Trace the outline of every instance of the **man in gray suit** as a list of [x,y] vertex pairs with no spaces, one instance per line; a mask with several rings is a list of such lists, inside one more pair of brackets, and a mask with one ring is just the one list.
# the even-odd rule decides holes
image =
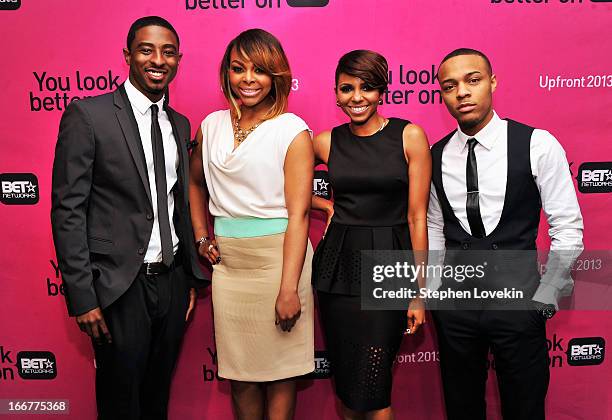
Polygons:
[[116,91],[72,103],[62,116],[53,167],[51,220],[56,251],[65,286],[69,313],[93,340],[96,362],[96,394],[99,419],[166,419],[171,378],[182,339],[187,318],[195,303],[195,287],[206,283],[197,262],[188,204],[188,153],[186,145],[190,137],[190,124],[186,118],[169,107],[167,87],[175,76],[182,55],[179,51],[179,38],[173,26],[161,17],[151,16],[135,20],[129,31],[124,56],[129,68],[129,78]]

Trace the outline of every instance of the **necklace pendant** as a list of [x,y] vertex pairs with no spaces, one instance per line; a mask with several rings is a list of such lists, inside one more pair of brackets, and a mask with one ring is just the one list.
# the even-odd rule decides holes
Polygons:
[[242,129],[239,124],[239,119],[235,119],[233,126],[234,138],[237,143],[240,144],[262,123],[260,122],[259,122],[247,129]]

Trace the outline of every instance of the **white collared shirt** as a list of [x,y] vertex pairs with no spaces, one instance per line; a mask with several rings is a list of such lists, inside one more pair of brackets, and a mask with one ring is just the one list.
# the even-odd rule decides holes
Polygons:
[[[451,138],[444,148],[442,156],[442,184],[453,211],[465,231],[471,233],[466,210],[467,189],[466,185],[467,139],[474,137],[478,142],[474,150],[477,163],[480,211],[486,234],[490,234],[499,222],[504,204],[507,176],[507,121],[500,119],[495,112],[492,120],[474,136],[468,136],[459,129]],[[540,193],[543,209],[550,227],[551,251],[576,250],[575,258],[583,248],[582,238],[583,222],[565,152],[555,137],[545,130],[535,129],[532,134],[530,145],[530,159],[532,175]],[[430,250],[443,250],[445,246],[443,230],[444,222],[440,205],[435,189],[432,183],[428,213],[428,224],[429,246]],[[555,294],[555,303],[562,289],[571,289],[571,284],[555,285],[556,290],[544,290],[543,286],[551,286],[553,279],[545,275],[534,299],[546,303],[553,303],[551,297]]]
[[[158,217],[157,197],[151,135],[151,107],[153,103],[146,96],[133,86],[128,78],[125,82],[125,89],[137,123],[145,157],[151,194],[154,219],[153,227],[144,262],[160,262],[162,259],[161,240]],[[178,179],[177,171],[178,165],[178,151],[172,131],[172,127],[167,114],[163,107],[164,96],[160,101],[156,102],[159,109],[158,119],[162,134],[165,163],[168,200],[168,211],[174,252],[177,252],[179,240],[173,223],[174,205],[174,197],[171,191]]]

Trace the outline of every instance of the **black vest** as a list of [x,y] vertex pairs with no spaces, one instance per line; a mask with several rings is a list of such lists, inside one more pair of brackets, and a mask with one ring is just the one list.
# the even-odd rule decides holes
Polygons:
[[[507,177],[505,197],[502,211],[498,226],[484,238],[476,238],[465,231],[453,211],[444,190],[442,180],[442,151],[455,132],[450,133],[432,147],[432,178],[443,215],[446,250],[471,250],[475,251],[498,250],[505,252],[497,253],[498,257],[489,268],[499,272],[487,281],[531,291],[535,291],[538,279],[536,245],[541,209],[541,200],[538,188],[532,176],[530,158],[530,141],[534,128],[508,119],[507,161]],[[465,262],[457,255],[462,253],[447,252],[446,264],[450,255],[453,263]],[[477,253],[488,257],[489,253]],[[464,166],[466,162],[458,163]]]
[[530,160],[530,141],[533,128],[508,119],[507,159],[508,163],[506,190],[502,213],[497,227],[488,235],[481,239],[475,238],[466,232],[455,215],[447,198],[442,183],[442,151],[455,132],[455,130],[434,145],[431,150],[432,154],[432,178],[443,214],[444,222],[444,232],[447,249],[462,249],[485,250],[491,249],[510,250],[535,250],[541,211],[541,201],[538,188],[532,176]]

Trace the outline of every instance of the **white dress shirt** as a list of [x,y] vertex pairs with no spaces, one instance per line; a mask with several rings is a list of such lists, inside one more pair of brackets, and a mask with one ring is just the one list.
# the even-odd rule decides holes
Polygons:
[[[530,150],[531,171],[540,194],[543,210],[548,220],[551,245],[547,270],[533,299],[542,302],[556,304],[559,296],[571,292],[573,281],[569,275],[570,267],[583,249],[582,236],[583,222],[565,153],[558,141],[548,131],[535,129],[531,135]],[[442,154],[442,182],[445,193],[454,213],[465,231],[471,233],[466,210],[467,189],[466,185],[467,139],[474,137],[478,142],[474,150],[477,163],[480,211],[486,234],[490,234],[499,222],[504,204],[507,176],[507,121],[500,119],[495,112],[492,120],[474,136],[470,136],[458,129],[446,145]],[[432,183],[428,213],[428,227],[430,250],[443,250],[445,246],[443,216],[435,188]]]
[[[162,258],[161,237],[159,227],[157,201],[157,197],[151,135],[151,112],[150,108],[153,103],[142,93],[133,86],[128,78],[125,82],[125,89],[137,123],[142,144],[147,168],[154,217],[152,233],[144,260],[146,262],[160,262]],[[164,152],[168,201],[168,210],[174,253],[178,248],[179,240],[172,220],[174,212],[174,197],[171,191],[178,179],[177,171],[178,165],[178,151],[172,131],[172,127],[167,114],[163,107],[164,97],[156,103],[159,109],[158,119],[162,135]]]

